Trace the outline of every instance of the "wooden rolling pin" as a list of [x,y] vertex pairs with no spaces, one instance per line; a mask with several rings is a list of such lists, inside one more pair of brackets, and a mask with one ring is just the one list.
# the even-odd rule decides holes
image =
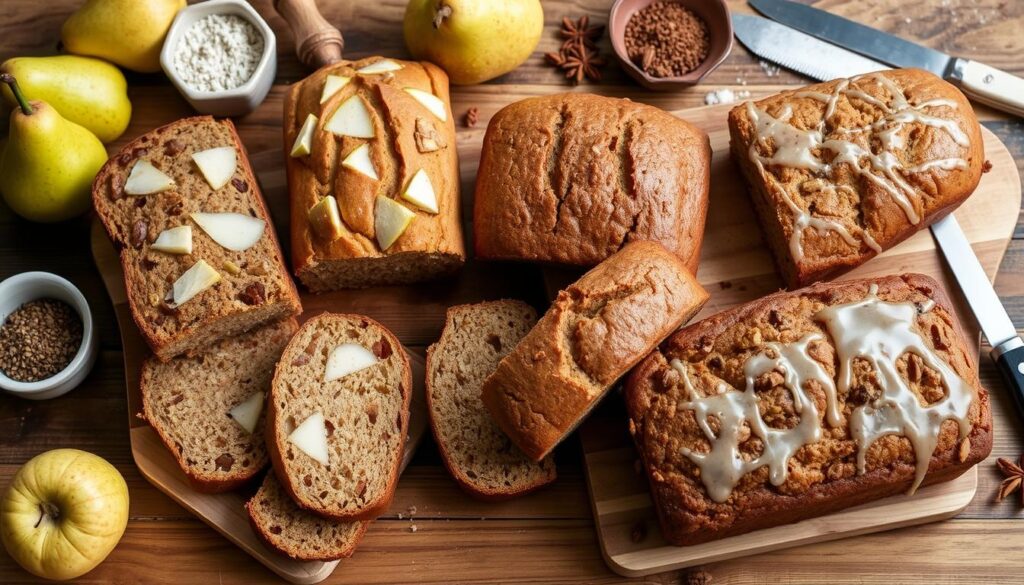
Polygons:
[[341,32],[323,17],[316,4],[316,0],[273,0],[273,7],[288,22],[295,38],[296,53],[300,61],[308,67],[315,70],[321,67],[341,60],[344,42]]

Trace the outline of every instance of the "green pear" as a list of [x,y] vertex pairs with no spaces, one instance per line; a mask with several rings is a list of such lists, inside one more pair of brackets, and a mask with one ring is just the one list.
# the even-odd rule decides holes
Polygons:
[[[0,73],[8,73],[14,76],[25,93],[46,102],[65,118],[84,127],[92,132],[104,143],[109,143],[123,134],[130,120],[132,107],[127,94],[127,84],[124,76],[118,68],[100,59],[70,55],[12,58],[0,65]],[[14,96],[6,86],[0,87],[10,105],[15,103]]]
[[19,105],[11,114],[9,139],[0,162],[0,194],[15,213],[27,219],[38,222],[57,222],[77,216],[90,208],[92,180],[108,158],[106,150],[98,138],[82,126],[67,120],[44,101],[28,101],[22,93],[13,76],[0,72],[0,82],[8,84]]
[[404,19],[404,34],[407,47],[416,58],[431,61],[446,70],[452,83],[462,85],[480,83],[513,70],[526,60],[537,46],[544,27],[543,9],[539,0],[409,0]]
[[99,57],[132,70],[145,73],[157,72],[161,69],[159,58],[165,36],[175,16],[186,4],[186,0],[87,0],[83,6],[66,20],[62,28],[61,38],[64,46],[68,51],[75,54]]

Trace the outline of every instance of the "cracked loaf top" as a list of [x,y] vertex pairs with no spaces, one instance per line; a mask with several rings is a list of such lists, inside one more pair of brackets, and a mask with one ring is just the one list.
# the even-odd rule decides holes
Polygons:
[[966,98],[954,87],[926,71],[908,69],[881,72],[819,84],[737,106],[729,114],[732,151],[748,182],[766,237],[787,284],[792,288],[843,273],[893,246],[952,211],[972,193],[981,178],[984,156],[980,127]]
[[483,383],[482,398],[493,419],[521,450],[536,461],[543,459],[587,414],[617,379],[701,308],[709,296],[678,258],[657,242],[635,242],[628,245],[560,292],[541,320],[499,364],[495,372]]
[[631,431],[641,454],[666,539],[675,545],[689,545],[796,521],[953,478],[986,457],[993,443],[988,393],[980,386],[977,371],[946,296],[932,278],[910,274],[836,283],[822,283],[793,293],[781,292],[720,313],[676,332],[633,370],[624,387]]
[[583,266],[596,265],[631,241],[656,240],[678,256],[692,272],[697,269],[708,200],[710,148],[706,133],[660,109],[626,100],[583,94],[558,94],[522,100],[504,108],[491,119],[484,140],[475,194],[475,253],[481,258],[534,261]]

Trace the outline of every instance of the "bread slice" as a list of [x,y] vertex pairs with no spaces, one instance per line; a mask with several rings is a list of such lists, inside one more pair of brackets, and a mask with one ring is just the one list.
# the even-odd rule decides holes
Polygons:
[[[275,372],[268,415],[268,446],[274,467],[286,490],[300,507],[330,519],[345,521],[373,519],[387,508],[393,496],[407,433],[412,384],[408,359],[397,338],[380,324],[365,316],[324,313],[307,321],[287,346]],[[324,381],[329,355],[342,344],[355,344],[371,351],[377,363],[334,380]],[[327,464],[321,463],[289,438],[293,432],[318,413],[323,416],[326,438]]]
[[[231,121],[202,116],[183,119],[151,131],[130,142],[101,169],[93,182],[92,197],[98,215],[120,254],[130,309],[140,332],[158,358],[165,361],[179,354],[199,352],[216,341],[242,333],[265,323],[300,314],[301,304],[294,284],[287,272],[271,219],[241,143]],[[191,217],[193,213],[236,213],[266,222],[256,242],[242,251],[234,251],[219,244]],[[221,188],[213,189],[191,155],[219,147],[233,147],[236,163],[232,177]],[[218,273],[221,280],[177,306],[168,300],[174,283],[201,260]],[[170,189],[146,195],[126,195],[126,180],[139,162],[144,160],[175,181]],[[154,250],[152,245],[164,230],[185,226],[191,228],[192,253],[180,254]]]
[[271,548],[296,560],[311,561],[332,561],[351,556],[369,525],[368,521],[338,522],[325,519],[300,508],[281,485],[273,471],[266,476],[259,490],[245,505],[252,526],[257,535]]
[[247,482],[266,466],[268,457],[265,445],[263,416],[259,416],[252,434],[228,414],[232,408],[258,393],[268,394],[276,363],[288,341],[299,327],[294,319],[287,319],[218,343],[204,353],[191,357],[179,357],[165,363],[151,357],[142,364],[141,375],[142,414],[177,460],[178,464],[198,491],[213,493],[234,489]]
[[460,486],[471,495],[485,500],[502,500],[525,494],[554,481],[556,473],[551,456],[538,463],[533,462],[514,446],[511,441],[494,423],[480,398],[483,382],[496,369],[499,362],[524,337],[537,321],[536,310],[521,301],[504,300],[450,307],[440,340],[428,348],[426,394],[431,428],[446,467]]

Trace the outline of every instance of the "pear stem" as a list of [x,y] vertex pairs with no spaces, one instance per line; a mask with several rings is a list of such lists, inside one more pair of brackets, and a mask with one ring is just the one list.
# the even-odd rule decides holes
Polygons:
[[34,113],[33,109],[21,91],[19,86],[14,76],[8,73],[0,73],[0,82],[7,84],[10,88],[17,102],[25,115],[31,115]]
[[453,11],[451,6],[442,3],[436,10],[433,22],[434,29],[440,28],[443,23],[443,21],[451,15]]

